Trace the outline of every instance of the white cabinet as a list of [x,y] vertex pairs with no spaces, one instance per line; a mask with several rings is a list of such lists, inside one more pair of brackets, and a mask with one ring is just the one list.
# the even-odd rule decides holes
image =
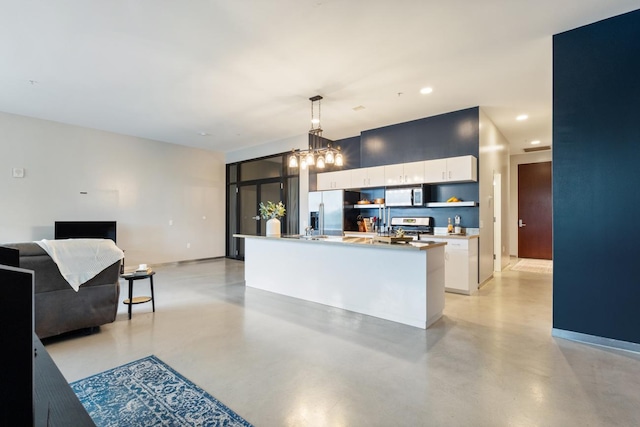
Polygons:
[[424,182],[425,168],[425,161],[420,161],[418,162],[404,163],[384,166],[385,178],[385,185],[390,186],[397,185],[416,184],[420,184]]
[[447,158],[442,159],[428,160],[424,162],[424,170],[425,182],[429,183],[446,182]]
[[473,155],[414,162],[327,172],[317,174],[317,190],[352,189],[404,185],[410,185],[426,183],[459,182],[466,182],[477,181],[477,160]]
[[372,167],[353,169],[351,177],[351,187],[354,188],[381,187],[385,185],[385,166],[375,166],[377,167]]
[[453,238],[424,236],[424,239],[448,243],[445,247],[445,291],[470,295],[474,294],[478,288],[478,238]]
[[317,174],[317,190],[320,191],[324,190],[341,189],[347,189],[352,187],[351,180],[352,170],[340,170],[342,171],[337,171],[321,173]]
[[442,159],[430,160],[424,162],[425,171],[424,172],[425,182],[429,183],[452,182],[477,182],[477,159],[473,156],[465,156],[446,158]]

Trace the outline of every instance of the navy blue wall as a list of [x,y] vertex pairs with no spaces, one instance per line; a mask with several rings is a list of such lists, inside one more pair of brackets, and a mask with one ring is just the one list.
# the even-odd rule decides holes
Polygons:
[[347,169],[360,168],[361,166],[360,152],[361,148],[361,143],[359,135],[354,137],[346,138],[335,142],[333,145],[340,148],[345,160],[344,167],[339,169]]
[[[357,145],[360,149],[358,162],[349,159],[349,168],[358,167],[368,167],[467,155],[479,156],[479,107],[467,109],[365,131],[359,136],[335,141],[335,145],[350,147],[352,151]],[[393,208],[392,216],[432,216],[436,227],[445,227],[450,216],[461,215],[463,227],[479,228],[479,207],[451,208]],[[432,186],[431,201],[445,201],[453,195],[468,201],[479,201],[479,183],[465,183],[463,184],[445,184]],[[361,192],[370,200],[385,195],[380,188]],[[363,210],[363,216],[377,215],[376,211]],[[310,185],[316,180],[311,178]]]
[[479,145],[479,107],[467,109],[375,129],[361,132],[361,166],[366,167],[458,156],[471,155],[478,157]]
[[553,319],[554,328],[636,343],[640,343],[640,273],[638,265],[640,234],[635,216],[640,210],[640,10],[553,36],[553,142],[553,212],[554,234]]
[[[361,167],[375,166],[466,155],[479,156],[479,107],[467,109],[361,132]],[[479,207],[433,208],[392,208],[392,216],[432,216],[436,227],[446,227],[449,218],[460,215],[463,227],[479,228]],[[431,201],[445,201],[452,196],[469,201],[479,201],[479,183],[465,183],[463,184],[440,184],[431,187]]]

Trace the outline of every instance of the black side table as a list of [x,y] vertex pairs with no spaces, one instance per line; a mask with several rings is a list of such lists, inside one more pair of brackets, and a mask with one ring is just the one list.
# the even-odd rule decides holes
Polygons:
[[[121,277],[127,280],[129,285],[129,290],[128,294],[129,298],[124,300],[123,303],[128,305],[128,316],[131,320],[132,312],[132,304],[138,304],[145,303],[151,301],[152,305],[153,312],[155,312],[154,287],[153,282],[153,275],[155,275],[155,271],[151,271],[147,273],[130,273],[121,275]],[[147,277],[150,281],[150,286],[151,296],[145,296],[133,297],[133,282],[136,280],[147,279]]]

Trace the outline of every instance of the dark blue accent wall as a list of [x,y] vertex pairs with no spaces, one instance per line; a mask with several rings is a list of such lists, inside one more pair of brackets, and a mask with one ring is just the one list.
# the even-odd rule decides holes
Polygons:
[[[413,216],[424,217],[428,216],[433,218],[433,226],[438,227],[446,227],[448,222],[448,218],[453,219],[458,214],[461,218],[461,223],[462,227],[478,228],[479,220],[479,207],[426,208],[426,207],[392,207],[392,216]],[[425,195],[425,201],[443,201],[453,196],[456,196],[463,200],[472,200],[477,201],[478,183],[460,183],[458,184],[445,184],[425,186],[430,193]],[[374,200],[377,198],[384,198],[384,188],[374,188],[370,189],[361,189],[362,198],[369,200]],[[363,217],[378,216],[378,209],[361,209]]]
[[359,135],[354,137],[346,138],[335,142],[333,146],[339,147],[344,156],[345,161],[343,169],[347,169],[360,168],[361,166],[360,152],[361,148],[361,141]]
[[638,268],[640,233],[635,217],[640,210],[640,10],[556,35],[553,39],[553,214],[554,229],[553,322],[554,328],[636,343],[640,343],[640,272]]
[[[467,155],[472,155],[479,159],[479,106],[467,109],[388,126],[364,131],[358,136],[335,141],[334,145],[343,147],[343,152],[347,153],[344,147],[348,147],[348,163],[345,168],[369,167]],[[451,208],[393,208],[397,215],[416,216],[432,216],[436,227],[443,227],[447,225],[447,218],[460,214],[463,227],[479,228],[479,207]],[[432,186],[431,201],[444,201],[453,196],[470,201],[479,201],[479,183],[464,183],[462,184],[444,184]],[[383,189],[363,190],[362,195],[371,199],[384,196]],[[356,147],[360,150],[357,160],[351,158]],[[315,188],[315,173],[310,178],[310,188]],[[374,215],[374,211],[363,210],[363,216]]]
[[472,155],[478,158],[479,144],[479,107],[467,109],[384,127],[361,132],[361,167],[367,167],[466,155]]

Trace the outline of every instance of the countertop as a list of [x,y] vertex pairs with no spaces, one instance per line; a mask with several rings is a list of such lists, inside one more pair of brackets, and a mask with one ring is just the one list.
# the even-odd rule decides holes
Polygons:
[[239,234],[234,234],[233,237],[244,238],[249,238],[264,239],[276,241],[295,242],[303,244],[316,244],[347,245],[377,249],[386,249],[410,251],[422,251],[446,245],[446,242],[431,242],[427,240],[416,241],[405,243],[400,243],[390,244],[378,242],[373,242],[371,238],[361,237],[352,237],[328,236],[324,238],[314,239],[310,239],[302,238],[297,235],[291,236],[273,237]]

